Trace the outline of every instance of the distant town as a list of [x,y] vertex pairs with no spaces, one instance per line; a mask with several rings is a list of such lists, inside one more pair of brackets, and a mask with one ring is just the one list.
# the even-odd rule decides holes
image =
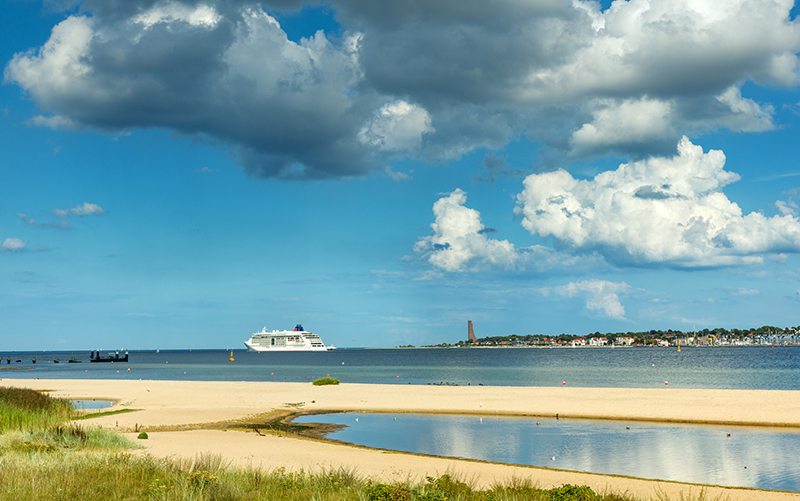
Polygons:
[[749,329],[731,329],[719,328],[685,332],[678,330],[654,330],[642,332],[610,333],[603,334],[599,332],[583,335],[562,334],[557,336],[537,334],[476,337],[473,331],[472,323],[468,321],[468,339],[453,345],[446,343],[436,346],[447,346],[464,347],[475,346],[498,347],[580,347],[589,346],[594,347],[609,346],[754,346],[777,345],[783,346],[800,344],[800,327],[785,327],[765,326]]

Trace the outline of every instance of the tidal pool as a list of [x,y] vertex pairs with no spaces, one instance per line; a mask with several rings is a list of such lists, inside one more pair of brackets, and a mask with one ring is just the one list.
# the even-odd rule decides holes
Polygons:
[[328,433],[327,438],[370,447],[442,456],[588,472],[707,484],[800,492],[800,470],[797,453],[800,448],[800,430],[779,428],[726,427],[633,422],[531,418],[404,414],[336,413],[295,418],[295,423],[320,423],[344,425],[340,430]]
[[70,402],[75,409],[80,410],[99,409],[103,409],[109,407],[114,404],[114,401],[104,400],[70,400]]

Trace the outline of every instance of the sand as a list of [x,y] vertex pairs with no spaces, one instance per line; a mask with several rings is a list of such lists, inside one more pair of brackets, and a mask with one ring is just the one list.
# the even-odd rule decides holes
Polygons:
[[[305,383],[75,380],[36,380],[2,379],[0,385],[52,390],[52,395],[72,399],[115,400],[112,409],[135,409],[139,411],[91,419],[93,423],[136,437],[135,429],[147,429],[150,439],[138,441],[146,448],[139,452],[161,457],[177,456],[192,457],[200,453],[219,454],[237,466],[315,470],[345,467],[381,481],[420,480],[452,471],[482,487],[514,478],[530,478],[535,484],[547,488],[568,483],[586,485],[599,492],[627,492],[643,498],[654,498],[661,492],[672,498],[699,494],[701,486],[688,484],[506,465],[387,452],[306,439],[257,434],[252,431],[202,429],[214,423],[248,418],[276,410],[329,411],[362,411],[466,414],[581,418],[734,425],[791,427],[800,429],[800,392],[743,390],[687,390],[667,387],[656,389],[378,385],[347,384],[318,387]],[[800,500],[800,494],[732,488],[705,487],[711,498],[719,495],[730,500]]]

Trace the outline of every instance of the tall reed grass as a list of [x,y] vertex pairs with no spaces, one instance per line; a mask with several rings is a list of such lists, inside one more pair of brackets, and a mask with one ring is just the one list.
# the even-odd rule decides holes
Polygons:
[[0,387],[0,434],[10,430],[32,431],[50,428],[66,421],[72,417],[74,411],[70,403],[65,400],[53,398],[43,393],[28,389],[18,388]]

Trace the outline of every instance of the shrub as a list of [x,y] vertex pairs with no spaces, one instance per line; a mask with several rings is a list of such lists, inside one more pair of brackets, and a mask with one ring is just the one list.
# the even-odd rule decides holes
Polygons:
[[337,385],[341,382],[339,380],[334,378],[327,377],[325,378],[321,378],[316,380],[311,384],[319,386],[324,385]]
[[139,439],[148,439],[148,435],[146,432],[142,432],[136,437]]
[[557,488],[550,489],[550,497],[551,501],[594,501],[597,499],[597,495],[587,486],[579,486],[568,484]]
[[368,500],[371,501],[405,501],[411,499],[411,494],[408,489],[403,486],[368,482],[364,490]]

